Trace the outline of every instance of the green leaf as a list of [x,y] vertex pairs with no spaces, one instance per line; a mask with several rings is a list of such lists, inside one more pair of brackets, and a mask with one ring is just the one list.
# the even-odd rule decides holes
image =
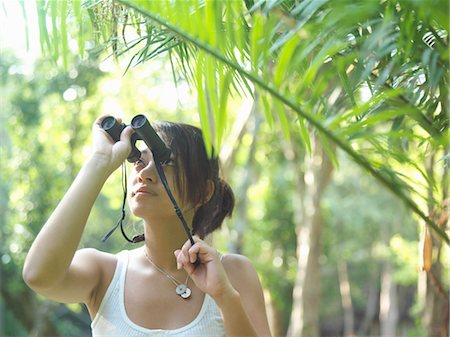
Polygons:
[[78,32],[78,48],[80,56],[83,57],[84,55],[84,48],[85,50],[84,43],[84,37],[83,32],[84,26],[84,22],[82,18],[81,5],[81,0],[72,0],[73,7],[73,11],[75,16],[78,27],[79,27]]
[[274,103],[276,112],[286,139],[289,141],[290,139],[290,126],[288,120],[286,116],[285,108],[281,102],[275,99]]
[[266,96],[264,92],[260,93],[258,93],[257,97],[258,97],[262,104],[258,105],[263,107],[263,109],[266,121],[271,129],[272,127],[273,129],[274,121],[274,117],[268,97]]
[[332,129],[335,130],[339,129],[342,130],[342,125],[341,125],[344,121],[351,122],[351,118],[357,117],[358,121],[364,113],[369,111],[380,103],[399,96],[404,90],[399,88],[400,89],[396,89],[388,90],[384,91],[375,96],[373,96],[365,103],[348,110],[344,112],[339,115],[330,116],[327,120],[327,126]]
[[[320,140],[320,142],[328,157],[332,163],[334,167],[339,168],[339,161],[338,161],[335,148],[331,145],[329,140],[328,137],[320,132],[318,132],[318,136]],[[311,150],[308,152],[311,153]]]
[[300,136],[304,144],[308,154],[311,155],[312,151],[311,146],[311,142],[308,129],[305,124],[305,122],[303,118],[299,117],[298,119],[299,129]]
[[68,13],[67,2],[68,1],[59,1],[58,4],[60,5],[60,9],[59,13],[60,17],[61,41],[61,48],[63,64],[64,69],[67,70],[68,68],[68,52],[69,54],[68,45],[68,41],[67,26],[66,21]]
[[29,50],[29,29],[28,24],[27,13],[25,4],[25,0],[19,0],[20,6],[21,4],[22,13],[24,20],[25,27],[24,32],[25,30],[26,46],[26,50]]
[[287,41],[282,48],[275,66],[273,78],[273,82],[275,86],[281,86],[284,78],[289,75],[287,70],[290,64],[289,64],[299,42],[299,39],[294,35],[291,39]]
[[212,154],[212,143],[211,126],[210,126],[213,121],[211,121],[208,113],[207,100],[207,95],[205,91],[203,77],[203,69],[205,62],[205,56],[203,52],[199,52],[196,67],[196,77],[197,91],[197,96],[199,111],[201,126],[203,133],[204,140],[208,155],[211,156]]
[[213,48],[217,48],[218,44],[218,39],[217,41],[216,35],[220,26],[216,25],[216,13],[221,13],[220,2],[218,1],[205,1],[205,27],[208,28],[204,30],[206,33],[206,40]]
[[57,19],[59,14],[58,11],[58,2],[56,1],[51,1],[50,4],[51,16],[52,28],[53,38],[52,42],[53,46],[53,57],[56,63],[58,61],[59,55],[59,47],[58,30]]
[[222,126],[217,128],[217,132],[218,144],[221,145],[227,123],[227,101],[229,96],[230,90],[230,86],[232,82],[233,76],[232,70],[227,70],[225,74],[221,76],[220,97],[220,101],[218,109],[217,125]]
[[349,97],[353,107],[356,107],[356,101],[354,95],[354,87],[351,86],[348,76],[345,69],[344,70],[345,65],[343,64],[338,64],[338,62],[333,62],[336,66],[337,72],[338,74],[344,89]]
[[264,21],[262,15],[256,14],[253,18],[253,26],[250,35],[250,59],[252,62],[252,71],[258,71],[260,64],[261,44],[261,40],[264,35],[263,29]]
[[47,50],[51,49],[50,37],[49,36],[47,27],[46,22],[47,17],[46,19],[45,1],[43,0],[36,0],[36,6],[38,19],[39,31],[39,36],[40,40],[41,50],[44,55],[46,55]]

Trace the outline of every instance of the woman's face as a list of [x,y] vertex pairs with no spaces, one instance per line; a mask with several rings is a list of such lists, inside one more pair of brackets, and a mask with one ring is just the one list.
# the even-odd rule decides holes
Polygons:
[[[141,158],[134,163],[130,177],[130,191],[129,203],[131,211],[138,217],[155,216],[160,216],[175,215],[173,206],[161,180],[154,162],[152,152],[146,147],[140,148],[141,154]],[[183,211],[182,200],[175,183],[176,179],[175,161],[173,157],[167,162],[162,165],[165,175],[171,191],[180,207]]]

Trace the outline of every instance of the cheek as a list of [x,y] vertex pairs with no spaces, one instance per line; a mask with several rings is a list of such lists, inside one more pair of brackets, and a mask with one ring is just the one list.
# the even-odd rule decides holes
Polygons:
[[132,215],[140,217],[139,216],[139,210],[136,204],[133,200],[133,198],[129,195],[128,194],[127,201],[128,208]]
[[136,184],[137,182],[137,174],[134,169],[132,169],[130,174],[128,175],[127,180],[127,184],[128,190],[130,190],[132,186]]

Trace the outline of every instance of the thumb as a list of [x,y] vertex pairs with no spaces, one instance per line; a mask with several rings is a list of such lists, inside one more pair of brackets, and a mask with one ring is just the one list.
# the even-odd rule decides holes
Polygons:
[[116,142],[113,146],[113,150],[114,162],[119,162],[118,166],[123,162],[130,153],[131,149],[131,136],[134,132],[133,128],[129,126],[128,126],[121,132],[120,137],[120,141]]
[[121,133],[120,137],[120,141],[130,141],[131,135],[135,132],[133,128],[131,126],[127,126]]

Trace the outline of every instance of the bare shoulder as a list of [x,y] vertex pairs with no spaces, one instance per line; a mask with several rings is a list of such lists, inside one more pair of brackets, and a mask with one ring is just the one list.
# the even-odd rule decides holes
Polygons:
[[117,258],[115,254],[108,253],[94,248],[83,248],[78,250],[77,250],[75,255],[77,259],[79,259],[89,264],[106,265],[113,264],[115,265]]
[[238,292],[249,287],[259,286],[259,278],[256,270],[249,258],[243,255],[237,254],[227,254],[222,256],[222,263],[233,286]]
[[226,254],[222,255],[221,260],[226,269],[231,267],[234,268],[239,268],[252,267],[253,269],[253,265],[249,258],[243,255],[239,254]]
[[92,272],[96,274],[101,278],[106,274],[114,273],[115,268],[117,261],[116,255],[98,250],[93,248],[84,248],[76,251],[72,264],[81,268],[87,268],[86,272]]

